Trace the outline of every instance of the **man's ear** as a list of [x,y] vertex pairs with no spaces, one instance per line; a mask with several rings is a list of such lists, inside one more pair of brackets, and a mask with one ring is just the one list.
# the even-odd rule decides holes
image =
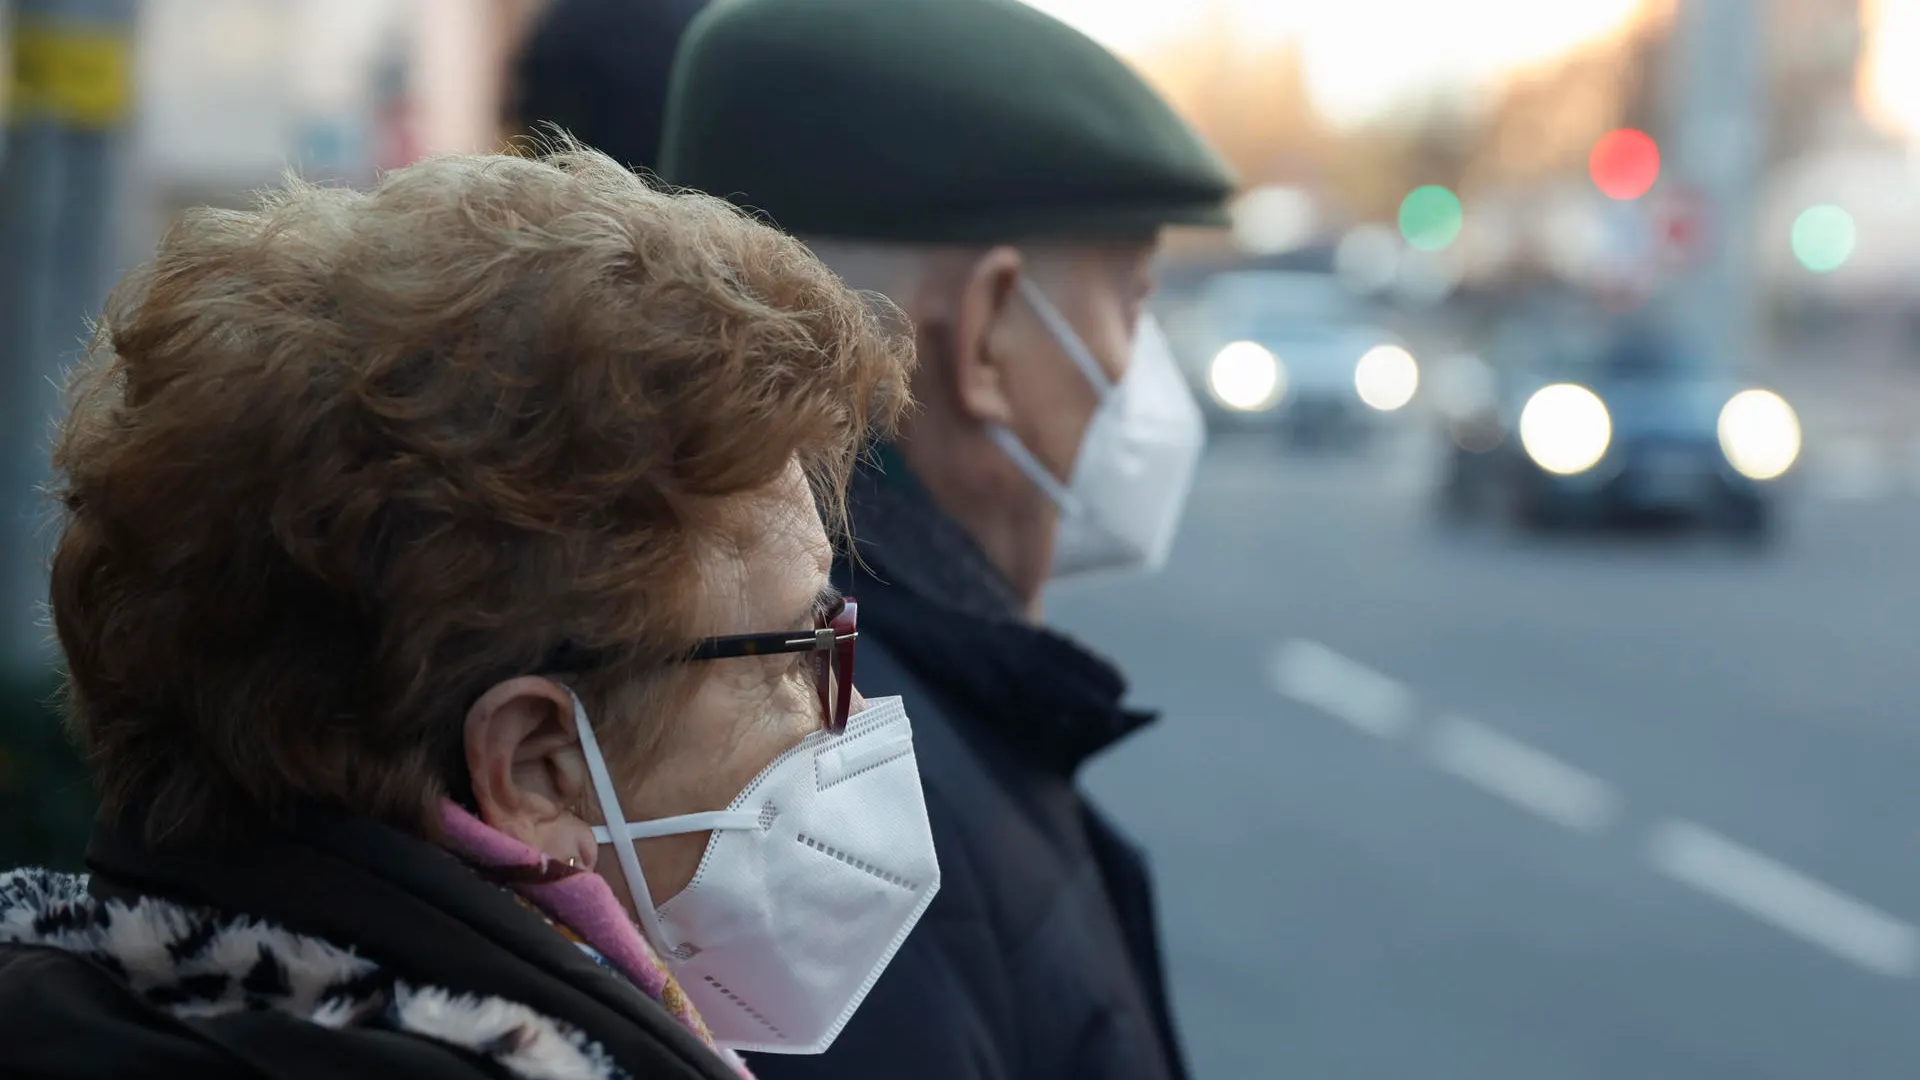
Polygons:
[[473,797],[481,819],[490,826],[563,862],[571,859],[590,869],[598,850],[584,807],[591,801],[588,773],[574,722],[572,695],[550,679],[525,675],[500,683],[484,693],[469,711],[464,725],[464,744]]
[[950,339],[947,343],[949,389],[960,413],[977,423],[1009,425],[1015,416],[1008,393],[1005,364],[1014,355],[1006,333],[1007,316],[1018,302],[1018,283],[1025,270],[1024,258],[1016,248],[999,245],[981,254],[959,277],[960,291],[951,311]]

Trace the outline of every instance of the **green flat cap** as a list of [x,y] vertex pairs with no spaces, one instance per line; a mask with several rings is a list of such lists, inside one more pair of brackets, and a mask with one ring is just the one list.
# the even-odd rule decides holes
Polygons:
[[718,0],[691,24],[675,60],[659,169],[665,180],[729,198],[799,235],[912,242],[991,242],[1136,235],[1170,224],[1222,225],[1235,180],[1226,165],[1131,68],[1083,34],[1017,0]]

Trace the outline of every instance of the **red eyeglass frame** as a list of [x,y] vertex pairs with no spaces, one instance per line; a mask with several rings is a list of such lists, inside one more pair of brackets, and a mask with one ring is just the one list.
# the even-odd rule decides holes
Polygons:
[[816,626],[812,632],[787,631],[720,636],[700,640],[686,658],[698,661],[754,656],[810,652],[815,654],[816,687],[823,711],[824,728],[831,734],[843,733],[851,706],[857,633],[857,600],[843,595],[822,608],[816,616]]

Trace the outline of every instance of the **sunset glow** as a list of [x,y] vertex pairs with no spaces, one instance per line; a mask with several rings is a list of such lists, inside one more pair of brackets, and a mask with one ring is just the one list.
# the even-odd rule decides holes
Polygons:
[[1455,0],[1442,4],[1424,0],[1214,0],[1210,3],[1175,3],[1170,0],[1028,0],[1036,6],[1077,27],[1126,56],[1141,57],[1170,42],[1203,32],[1215,21],[1231,30],[1234,39],[1253,49],[1293,42],[1300,48],[1307,85],[1316,109],[1335,125],[1354,125],[1380,118],[1415,97],[1438,92],[1471,92],[1487,88],[1512,71],[1548,62],[1587,43],[1630,28],[1649,6],[1646,0]]
[[1883,128],[1910,141],[1920,137],[1920,64],[1914,63],[1920,56],[1920,0],[1862,0],[1862,28],[1864,44],[1858,79],[1860,105],[1867,116]]

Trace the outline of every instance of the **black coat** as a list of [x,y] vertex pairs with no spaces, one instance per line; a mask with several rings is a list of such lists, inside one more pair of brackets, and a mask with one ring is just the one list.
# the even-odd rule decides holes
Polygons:
[[864,567],[840,566],[841,587],[860,600],[861,630],[855,681],[865,696],[904,696],[942,871],[942,886],[926,914],[829,1052],[816,1058],[755,1055],[749,1063],[762,1080],[910,1078],[923,1080],[1178,1080],[1186,1076],[1167,1006],[1148,876],[1140,853],[1077,791],[1073,775],[1083,761],[1152,718],[1121,707],[1125,684],[1116,671],[1062,636],[1020,621],[1007,588],[956,525],[940,513],[894,462],[890,478],[864,471],[855,482],[853,520]]
[[[162,856],[112,832],[97,831],[88,853],[91,878],[28,870],[0,876],[0,1075],[9,1078],[210,1078],[476,1080],[552,1074],[591,1080],[734,1080],[733,1071],[643,993],[599,966],[503,889],[486,882],[451,855],[424,841],[360,819],[314,816],[293,833],[217,855]],[[541,1070],[535,1059],[563,1066]]]

